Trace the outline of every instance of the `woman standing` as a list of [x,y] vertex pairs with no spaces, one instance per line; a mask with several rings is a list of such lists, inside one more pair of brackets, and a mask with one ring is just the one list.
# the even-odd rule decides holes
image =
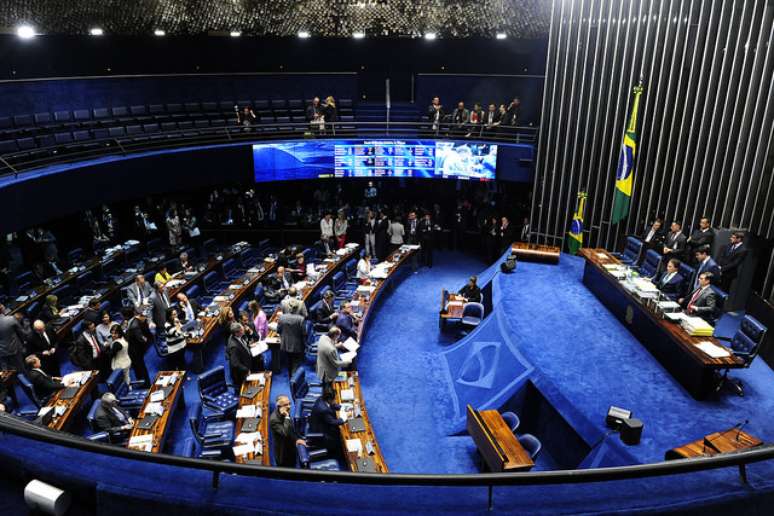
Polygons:
[[222,308],[219,312],[217,321],[219,326],[225,330],[228,331],[232,322],[237,322],[236,319],[233,308],[228,306]]
[[335,101],[332,96],[328,96],[325,100],[325,104],[323,108],[324,118],[325,123],[330,126],[334,135],[336,134],[335,127],[336,123],[338,119],[337,116],[337,111]]
[[339,249],[343,248],[346,243],[347,235],[348,224],[347,220],[343,211],[340,211],[335,222],[334,227],[334,232],[337,242],[337,248]]
[[132,362],[128,352],[129,345],[124,336],[124,331],[119,324],[113,324],[110,329],[110,338],[113,342],[110,344],[111,360],[111,369],[115,371],[119,369],[123,371],[124,382],[131,387],[130,367]]
[[201,257],[205,257],[202,248],[202,238],[201,233],[196,216],[195,216],[190,208],[185,208],[182,223],[186,236],[190,239],[190,243]]
[[186,337],[182,328],[182,324],[178,318],[176,309],[172,308],[168,308],[166,314],[165,333],[167,345],[167,357],[170,367],[174,370],[180,371],[185,370],[185,356],[184,352],[186,345]]
[[268,324],[267,317],[260,304],[256,299],[249,302],[248,307],[253,323],[255,329],[259,340],[264,340],[268,333]]
[[401,246],[404,242],[403,238],[405,233],[403,225],[397,217],[396,219],[389,224],[387,232],[390,237],[390,252],[392,252]]
[[181,245],[182,231],[182,224],[175,208],[171,208],[168,213],[166,221],[168,232],[170,246],[175,248]]

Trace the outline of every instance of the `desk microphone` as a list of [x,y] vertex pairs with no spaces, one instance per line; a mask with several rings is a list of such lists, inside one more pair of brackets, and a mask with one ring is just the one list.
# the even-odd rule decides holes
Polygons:
[[743,427],[749,423],[749,419],[746,419],[745,421],[736,425],[738,427],[737,430],[736,440],[738,443],[740,436]]

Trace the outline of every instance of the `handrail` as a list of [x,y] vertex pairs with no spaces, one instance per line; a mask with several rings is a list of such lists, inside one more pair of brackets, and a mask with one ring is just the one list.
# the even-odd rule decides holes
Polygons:
[[[208,127],[149,133],[75,141],[32,150],[48,152],[48,156],[22,161],[13,161],[14,157],[23,156],[29,152],[8,153],[0,157],[11,160],[6,166],[0,166],[0,177],[57,164],[66,164],[113,155],[125,155],[139,152],[177,149],[198,145],[232,144],[237,142],[266,141],[303,138],[305,132],[312,130],[308,123],[287,123],[258,124],[245,129],[239,126]],[[449,122],[442,122],[438,131],[433,131],[430,122],[389,122],[389,127],[385,121],[368,122],[352,121],[339,122],[325,125],[334,129],[324,134],[315,134],[315,139],[352,138],[376,138],[384,136],[391,138],[415,138],[465,140],[498,143],[535,143],[538,128],[529,126],[502,127],[500,132],[489,134],[483,132],[466,138],[463,129],[469,126],[457,127]],[[58,152],[70,145],[90,145],[92,149]],[[148,138],[138,142],[130,141],[135,138]],[[204,134],[189,134],[201,130]],[[384,135],[389,128],[389,136]]]
[[766,445],[749,450],[706,457],[683,459],[647,464],[576,470],[564,470],[532,472],[465,474],[441,474],[363,473],[298,469],[247,464],[240,464],[162,454],[152,454],[87,440],[67,433],[50,430],[6,414],[0,414],[0,431],[51,444],[70,447],[74,449],[145,462],[210,471],[214,474],[225,473],[285,480],[347,483],[348,484],[438,486],[458,487],[467,486],[504,486],[584,483],[653,477],[702,471],[736,466],[743,468],[748,464],[774,459],[774,445]]

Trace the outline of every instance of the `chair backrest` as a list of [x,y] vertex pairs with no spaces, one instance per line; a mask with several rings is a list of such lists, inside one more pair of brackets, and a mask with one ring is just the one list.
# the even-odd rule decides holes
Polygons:
[[350,279],[354,277],[356,272],[357,263],[357,259],[353,259],[346,262],[345,266],[345,270],[347,275]]
[[93,401],[93,402],[87,414],[86,418],[90,429],[95,432],[99,430],[96,426],[96,421],[95,417],[97,408],[101,405],[101,400],[98,398]]
[[334,274],[332,281],[332,287],[334,291],[338,291],[344,287],[346,283],[346,277],[343,272],[339,271]]
[[542,448],[542,444],[538,438],[530,434],[524,434],[520,436],[519,435],[518,439],[523,448],[528,452],[533,460],[538,454]]
[[197,383],[199,391],[202,396],[216,396],[227,390],[224,366],[219,366],[201,374],[197,379]]
[[641,240],[630,235],[627,239],[623,254],[623,257],[626,261],[635,262],[637,261],[643,248],[643,244]]
[[36,394],[33,386],[29,379],[25,375],[20,373],[17,377],[21,388],[24,393],[29,399],[32,402],[38,407],[43,406]]
[[201,288],[197,285],[193,285],[185,291],[185,295],[190,299],[196,299],[200,296],[201,292]]
[[230,258],[223,263],[223,270],[224,274],[229,275],[233,272],[235,271],[237,264],[235,259],[234,258]]
[[641,274],[648,277],[652,277],[656,275],[661,265],[663,257],[656,251],[651,249],[646,252],[645,259],[640,269]]
[[107,389],[114,394],[117,398],[121,398],[127,391],[128,387],[124,380],[123,370],[119,369],[115,369],[109,376],[106,381]]
[[710,285],[716,296],[716,310],[714,316],[716,319],[721,315],[724,310],[725,304],[728,298],[728,293],[724,291],[718,287],[714,285]]
[[694,279],[695,269],[682,261],[678,269],[679,274],[683,277],[684,283],[684,290],[688,291],[692,290],[693,284]]
[[298,367],[295,371],[290,379],[290,386],[291,394],[294,400],[297,400],[303,398],[308,390],[308,386],[306,383],[305,375],[305,371],[303,367]]
[[217,286],[219,279],[218,275],[216,271],[211,271],[204,276],[203,281],[204,286],[208,293],[214,293],[214,291]]
[[263,301],[264,293],[264,287],[259,283],[256,287],[254,293],[254,299],[258,300],[259,303]]
[[738,330],[731,341],[731,347],[734,351],[742,354],[745,359],[746,365],[749,365],[758,353],[767,333],[767,328],[761,324],[758,320],[749,315],[745,315],[741,322]]
[[187,415],[188,420],[191,432],[196,440],[202,445],[203,440],[200,431],[201,420],[202,410],[202,404],[199,402],[195,402],[190,404]]
[[299,463],[302,469],[310,469],[310,455],[307,447],[303,444],[297,444],[296,446]]
[[468,302],[463,307],[463,317],[477,317],[480,319],[482,319],[484,315],[484,308],[483,304],[475,302]]

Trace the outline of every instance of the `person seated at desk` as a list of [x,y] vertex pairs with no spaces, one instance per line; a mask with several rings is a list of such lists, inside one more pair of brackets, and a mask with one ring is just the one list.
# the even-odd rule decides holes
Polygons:
[[340,369],[351,364],[349,360],[342,360],[339,356],[338,349],[344,348],[339,341],[341,334],[341,330],[335,326],[331,326],[327,333],[321,336],[318,342],[317,348],[316,373],[323,385],[323,390],[333,392],[332,383],[336,378]]
[[150,285],[146,281],[144,275],[139,274],[135,276],[135,281],[127,290],[127,296],[132,305],[136,307],[142,307],[147,306],[150,302],[150,298],[153,292],[153,290]]
[[265,296],[270,302],[274,303],[279,302],[291,286],[293,281],[289,273],[286,272],[285,267],[281,266],[277,268],[275,275],[267,279],[264,284]]
[[305,281],[307,276],[306,271],[306,266],[305,259],[303,254],[298,254],[296,261],[295,267],[291,271],[293,279],[296,282]]
[[362,284],[368,281],[371,270],[371,257],[369,253],[365,253],[360,259],[357,264],[357,272],[356,276],[360,283]]
[[39,319],[46,323],[59,319],[59,315],[58,298],[56,295],[47,295],[45,299],[44,304],[40,311],[39,316],[38,314]]
[[691,290],[694,290],[699,287],[699,275],[704,272],[709,272],[713,274],[713,277],[716,281],[720,276],[720,268],[713,258],[710,255],[710,247],[700,247],[694,252],[697,265],[695,278]]
[[166,264],[160,264],[154,277],[154,285],[165,285],[168,281],[172,279],[171,273],[170,275]]
[[683,290],[684,279],[679,272],[680,261],[673,258],[667,262],[666,270],[664,271],[656,281],[656,285],[661,292],[668,298],[674,301],[682,294]]
[[295,287],[289,287],[287,295],[280,304],[282,312],[298,314],[305,318],[308,318],[308,312],[304,302],[298,297],[298,293]]
[[41,369],[41,364],[40,359],[33,354],[26,357],[25,363],[29,370],[28,375],[30,382],[32,383],[35,394],[43,404],[47,403],[50,397],[60,390],[69,386],[68,384],[62,383],[62,378],[58,377],[54,377],[49,375]]
[[292,468],[296,466],[296,445],[306,445],[306,441],[297,434],[290,411],[291,405],[290,398],[286,395],[279,395],[276,399],[276,406],[270,417],[270,426],[272,435],[273,447],[273,454],[276,466]]
[[685,313],[692,316],[699,316],[709,323],[714,325],[717,307],[716,294],[710,286],[713,277],[713,273],[705,272],[699,275],[699,287],[693,291],[689,297],[679,299],[678,302],[685,307]]
[[92,297],[88,302],[87,308],[84,312],[83,320],[94,322],[97,325],[99,325],[101,320],[100,301],[98,297]]
[[27,351],[28,355],[35,355],[39,357],[44,371],[51,376],[59,376],[60,372],[60,368],[56,356],[56,352],[58,345],[56,335],[42,320],[36,320],[33,324],[33,330],[27,340]]
[[180,271],[184,273],[194,271],[194,264],[190,261],[189,256],[187,252],[182,252],[179,257],[180,264]]
[[99,404],[95,412],[94,422],[96,427],[99,431],[108,432],[112,437],[116,434],[121,434],[129,431],[133,428],[134,422],[133,418],[119,406],[118,400],[112,392],[107,392],[101,396]]
[[481,293],[480,289],[477,285],[477,276],[473,275],[469,279],[468,283],[457,293],[466,299],[466,301],[471,302],[481,302]]
[[326,448],[333,457],[341,457],[341,446],[340,431],[339,427],[345,423],[347,419],[337,417],[336,411],[341,409],[341,405],[335,402],[335,396],[334,392],[324,390],[313,406],[311,411],[309,423],[311,432],[323,434]]
[[178,315],[180,319],[184,324],[184,328],[188,330],[192,329],[197,318],[200,308],[198,304],[195,300],[191,300],[182,292],[176,295],[179,310]]
[[336,320],[335,324],[341,331],[342,337],[344,340],[351,338],[357,341],[357,326],[356,317],[353,313],[351,304],[349,301],[342,303],[340,311]]

